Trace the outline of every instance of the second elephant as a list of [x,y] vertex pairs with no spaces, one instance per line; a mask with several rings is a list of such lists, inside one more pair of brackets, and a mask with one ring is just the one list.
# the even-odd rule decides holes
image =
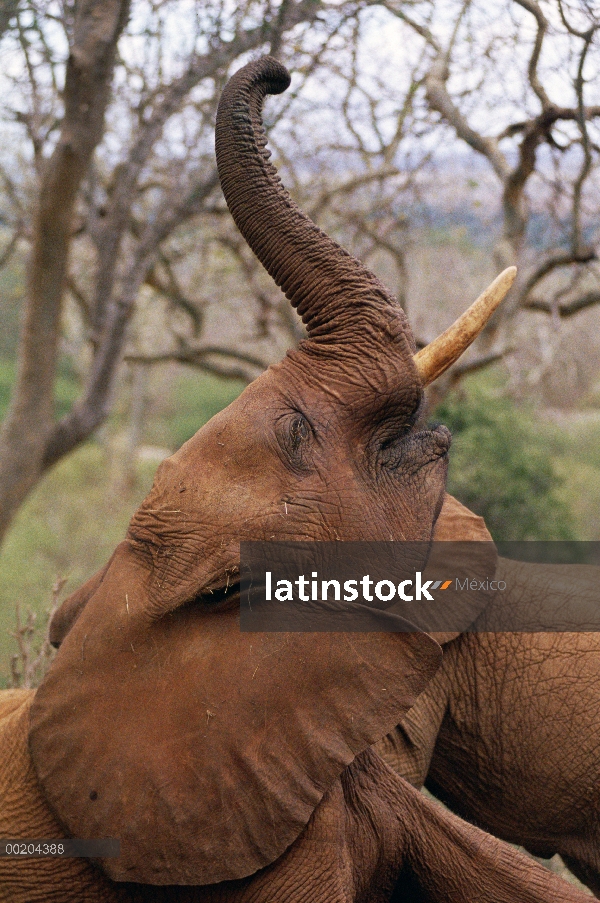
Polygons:
[[[572,872],[600,898],[600,632],[484,632],[486,621],[480,630],[445,639],[443,665],[397,729],[378,746],[385,760],[416,786],[425,785],[456,812],[481,827],[546,859],[559,853]],[[495,594],[484,616],[489,620],[500,606],[517,611],[521,620],[533,619],[541,603],[551,596],[568,606],[576,587],[577,597],[596,607],[598,596],[598,569],[581,566],[542,566],[498,558],[496,580],[506,580],[507,592]],[[448,532],[440,538],[449,539],[460,522],[460,535],[480,540],[490,538],[483,521],[447,497],[446,507],[454,515],[441,519]]]

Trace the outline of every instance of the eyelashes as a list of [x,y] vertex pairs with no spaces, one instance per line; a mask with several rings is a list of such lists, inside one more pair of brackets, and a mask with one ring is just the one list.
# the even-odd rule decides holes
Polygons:
[[303,415],[297,414],[293,416],[289,429],[289,435],[290,447],[293,453],[297,454],[300,450],[302,445],[311,437],[311,430],[307,420]]
[[308,467],[314,436],[314,431],[310,422],[299,410],[293,410],[282,416],[278,423],[276,432],[279,445],[289,465],[295,470],[304,470]]

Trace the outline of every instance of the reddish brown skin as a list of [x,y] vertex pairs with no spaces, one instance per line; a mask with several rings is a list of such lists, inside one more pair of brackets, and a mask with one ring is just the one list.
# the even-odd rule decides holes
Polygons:
[[[428,689],[418,710],[410,717],[423,719],[426,710],[434,706],[443,712],[433,751],[427,784],[457,812],[505,839],[522,845],[535,854],[548,858],[558,852],[576,876],[600,897],[600,635],[596,633],[482,633],[463,635],[445,649],[444,670]],[[548,569],[500,560],[498,573],[512,588],[502,603],[517,606],[522,613],[557,587],[548,585]],[[596,607],[598,598],[598,570],[590,568],[589,580],[576,568],[563,567],[565,602],[570,592],[585,593]]]
[[[224,193],[235,220],[251,247],[304,319],[309,339],[251,386],[160,468],[153,488],[107,567],[64,605],[51,630],[60,652],[31,704],[29,743],[33,766],[20,745],[22,794],[58,829],[83,837],[122,836],[122,856],[64,881],[59,900],[173,900],[248,903],[277,900],[383,903],[393,893],[432,903],[467,903],[476,891],[486,903],[580,900],[580,896],[511,850],[431,806],[368,750],[409,708],[438,667],[440,648],[425,634],[304,635],[240,634],[233,602],[210,606],[211,593],[235,580],[240,539],[381,540],[429,540],[443,500],[449,433],[443,428],[424,430],[417,427],[422,388],[412,358],[415,346],[402,310],[377,279],[320,231],[294,205],[268,162],[259,114],[265,94],[285,90],[289,76],[277,61],[263,58],[234,76],[224,93],[217,124],[217,154]],[[18,903],[37,899],[17,884]]]
[[[491,597],[476,632],[460,635],[435,635],[445,648],[442,666],[399,727],[376,746],[381,755],[395,770],[420,788],[424,782],[457,813],[502,838],[547,859],[559,853],[576,876],[600,897],[600,633],[485,632],[485,621],[499,615],[526,623],[535,621],[539,606],[552,594],[566,615],[571,598],[597,612],[599,569],[582,566],[542,566],[497,559],[496,580],[504,579],[509,590]],[[491,539],[483,521],[448,497],[434,531],[436,539],[452,539],[459,535],[481,542]]]
[[278,62],[266,58],[242,69],[224,90],[217,122],[217,156],[223,190],[233,215],[252,248],[301,313],[309,338],[251,385],[159,469],[153,489],[132,520],[126,537],[106,569],[67,602],[51,626],[54,641],[66,640],[32,707],[30,748],[44,794],[62,825],[79,836],[117,835],[122,838],[122,857],[103,864],[112,879],[157,883],[203,884],[244,877],[276,860],[301,833],[320,800],[350,762],[389,729],[412,704],[439,665],[440,649],[427,635],[291,636],[239,634],[235,605],[211,606],[211,593],[237,580],[240,540],[429,540],[442,503],[450,438],[446,428],[422,429],[416,426],[423,390],[413,361],[414,341],[400,306],[374,276],[313,225],[291,202],[266,157],[259,109],[266,92],[284,90],[289,76]]
[[[427,635],[258,635],[240,634],[236,606],[211,607],[209,591],[235,579],[240,538],[332,539],[429,537],[439,507],[445,472],[443,433],[408,434],[400,464],[385,472],[365,449],[355,458],[362,435],[343,431],[328,398],[310,408],[307,388],[296,391],[295,410],[308,410],[316,440],[308,444],[299,474],[294,473],[277,430],[291,414],[283,397],[291,366],[296,367],[299,353],[261,378],[159,469],[154,488],[132,520],[127,537],[82,608],[61,649],[32,709],[31,749],[46,796],[61,821],[77,836],[117,835],[122,838],[123,856],[104,865],[112,878],[174,883],[205,883],[246,876],[277,858],[301,831],[324,792],[356,755],[392,728],[422,690],[439,664],[439,648]],[[240,785],[245,785],[244,801],[232,829],[228,819]],[[114,731],[115,743],[106,744],[107,729]],[[148,798],[158,800],[155,809],[148,811]],[[222,822],[213,810],[224,805]],[[165,788],[165,769],[173,775]],[[190,605],[200,592],[206,598]]]
[[[0,859],[0,902],[5,903],[284,903],[480,903],[584,903],[589,899],[531,860],[427,800],[385,765],[376,754],[368,750],[346,769],[323,798],[300,837],[279,860],[250,878],[206,887],[162,887],[113,883],[87,859]],[[0,693],[0,835],[8,838],[62,838],[63,832],[50,811],[39,786],[27,749],[28,716],[34,691],[4,691]]]

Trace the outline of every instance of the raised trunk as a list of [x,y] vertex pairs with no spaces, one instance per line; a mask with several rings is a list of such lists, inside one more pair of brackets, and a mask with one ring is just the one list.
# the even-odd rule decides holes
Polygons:
[[282,185],[276,170],[270,162],[261,117],[262,104],[266,94],[282,93],[290,83],[289,73],[276,59],[264,57],[240,70],[229,82],[222,95],[217,118],[216,139],[217,162],[223,191],[233,217],[242,234],[260,261],[300,314],[306,326],[311,340],[319,343],[358,342],[363,354],[368,352],[367,335],[379,346],[405,336],[409,339],[399,341],[402,357],[409,357],[415,348],[407,321],[397,301],[370,271],[318,228],[296,205]]

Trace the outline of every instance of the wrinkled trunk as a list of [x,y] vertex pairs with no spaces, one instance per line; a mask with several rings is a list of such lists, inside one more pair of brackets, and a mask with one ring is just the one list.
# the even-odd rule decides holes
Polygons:
[[391,338],[409,340],[400,342],[400,353],[406,360],[414,351],[414,342],[404,314],[396,300],[370,271],[318,228],[296,205],[282,185],[276,170],[270,162],[261,116],[262,104],[266,95],[282,93],[290,84],[290,75],[276,59],[265,57],[246,66],[231,79],[222,95],[217,119],[216,149],[220,180],[231,213],[242,234],[260,261],[300,314],[307,328],[310,340],[317,343],[356,342],[363,354],[369,351],[369,338],[378,346]]

